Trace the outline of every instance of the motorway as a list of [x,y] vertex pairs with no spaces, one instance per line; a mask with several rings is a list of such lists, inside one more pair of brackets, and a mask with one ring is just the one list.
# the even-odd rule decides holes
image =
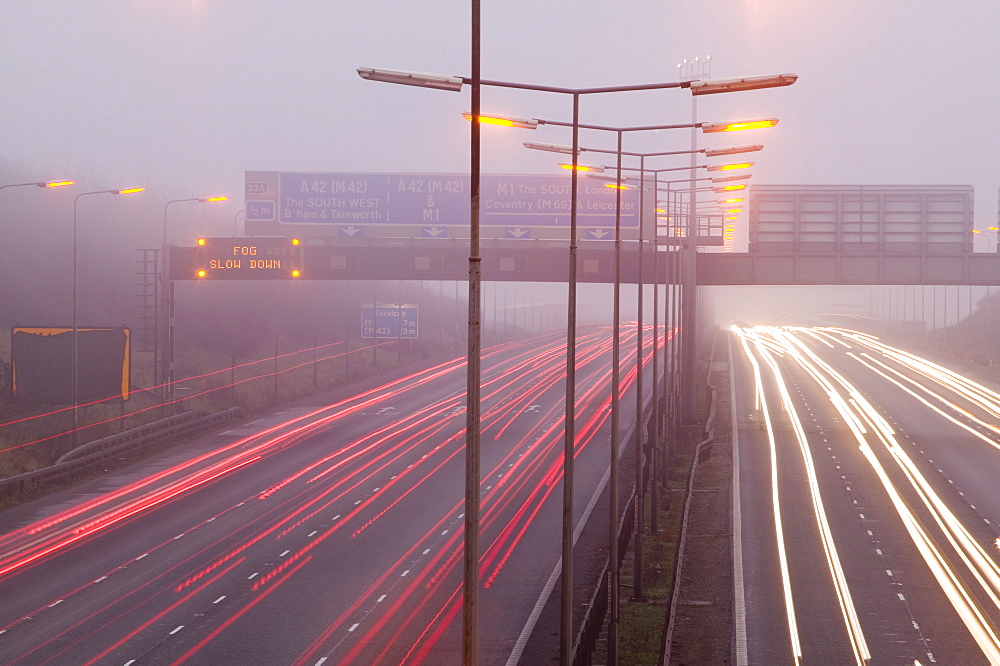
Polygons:
[[[237,663],[242,664],[460,664],[464,470],[464,359],[456,359],[346,393],[340,399],[294,408],[160,454],[130,468],[0,513],[0,663],[11,664]],[[486,349],[483,357],[481,561],[481,659],[486,664],[515,663],[532,626],[532,613],[551,591],[560,553],[565,356],[565,336],[555,334]],[[605,482],[608,465],[611,336],[607,328],[581,327],[577,351],[577,438],[574,514],[580,522]],[[623,396],[635,384],[635,352],[623,354]],[[634,400],[622,399],[622,427],[634,420]],[[634,327],[623,327],[622,350],[636,347]]]
[[862,333],[836,328],[734,327],[730,347],[733,376],[734,454],[734,579],[736,583],[736,660],[738,664],[1000,664],[1000,553],[997,526],[1000,522],[1000,395],[963,376]]

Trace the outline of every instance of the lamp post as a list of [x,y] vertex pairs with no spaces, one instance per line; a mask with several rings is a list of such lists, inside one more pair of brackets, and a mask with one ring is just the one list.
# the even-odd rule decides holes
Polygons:
[[76,181],[72,180],[52,180],[48,181],[39,181],[23,183],[17,183],[4,185],[0,185],[0,190],[16,187],[31,186],[36,186],[42,188],[54,188],[68,186],[75,184]]
[[[753,86],[766,87],[790,85],[798,78],[793,74],[718,82],[696,90],[690,81],[596,88],[567,88],[482,79],[480,75],[480,17],[479,0],[472,0],[472,77],[452,76],[386,69],[358,68],[357,72],[363,79],[460,92],[464,84],[471,84],[472,94],[470,118],[478,121],[473,123],[471,152],[471,187],[469,309],[467,396],[465,531],[463,606],[463,662],[468,666],[477,664],[477,632],[479,497],[480,388],[479,383],[481,336],[480,304],[481,284],[481,259],[479,255],[479,123],[492,121],[480,113],[480,86],[491,86],[572,95],[573,172],[571,178],[571,197],[567,331],[567,385],[564,457],[563,530],[561,598],[560,661],[564,666],[572,660],[572,469],[574,443],[575,373],[577,234],[576,218],[577,176],[576,168],[579,125],[579,102],[581,95],[675,88],[690,88],[693,94],[709,94]],[[501,123],[509,126],[535,128],[531,126],[509,121]]]
[[[617,148],[613,150],[577,147],[575,153],[591,152],[617,155],[616,166],[576,166],[576,170],[591,172],[588,176],[599,179],[608,178],[599,174],[607,169],[615,169],[614,183],[607,184],[616,189],[616,207],[614,245],[615,277],[613,295],[612,385],[611,392],[611,444],[609,506],[609,605],[608,664],[617,663],[617,640],[619,615],[618,516],[618,455],[620,447],[620,298],[621,272],[621,212],[622,170],[622,161],[623,156],[639,156],[642,177],[640,199],[645,192],[645,173],[654,172],[654,189],[658,172],[688,169],[686,168],[646,170],[645,157],[686,154],[691,151],[650,152],[644,153],[624,151],[622,147],[623,128],[608,128],[617,133]],[[638,312],[637,395],[636,461],[641,458],[642,436],[641,422],[642,408],[641,371],[643,353],[642,292],[643,205],[640,201],[639,237],[640,247]],[[574,147],[532,142],[524,142],[526,148],[562,154],[574,154]],[[637,547],[634,585],[635,597],[642,598],[641,567],[641,548]],[[652,475],[654,483],[652,530],[656,531],[655,513],[656,497],[655,446],[659,445],[658,407],[655,411],[657,426],[657,440],[654,445]],[[716,154],[732,154],[760,150],[763,146],[755,145],[723,149]],[[637,507],[643,507],[642,496],[641,465],[637,463]],[[657,364],[655,325],[654,320],[654,403],[657,398],[656,384]],[[638,514],[634,522],[637,545],[642,522]],[[522,123],[537,125],[547,122],[533,119]],[[749,167],[750,163],[731,165],[731,169]],[[707,169],[720,170],[726,165],[713,166],[701,165]],[[560,164],[561,168],[573,168],[573,165]],[[707,148],[695,152],[705,153]]]
[[154,353],[154,386],[162,383],[161,396],[164,400],[173,398],[174,360],[174,341],[173,337],[174,325],[173,316],[174,294],[174,285],[168,274],[169,266],[169,256],[166,242],[168,211],[170,205],[183,202],[194,202],[205,203],[227,201],[228,196],[217,196],[187,198],[171,200],[164,205],[161,254],[162,262],[160,273],[160,304],[155,328],[159,332],[163,323],[167,324],[157,338],[163,342],[162,360],[160,357],[160,345],[158,344]]
[[77,206],[80,199],[85,196],[101,194],[130,194],[144,191],[145,187],[136,187],[132,188],[104,190],[85,192],[75,196],[73,207],[73,242],[72,265],[72,306],[73,310],[72,333],[72,374],[73,396],[73,416],[72,445],[76,447],[78,440],[79,408],[78,337],[78,293],[77,260],[78,252],[77,235],[78,221]]
[[54,188],[73,185],[77,181],[71,180],[52,180],[50,181],[41,181],[9,184],[0,186],[0,190],[16,187],[29,186],[36,186],[42,188]]

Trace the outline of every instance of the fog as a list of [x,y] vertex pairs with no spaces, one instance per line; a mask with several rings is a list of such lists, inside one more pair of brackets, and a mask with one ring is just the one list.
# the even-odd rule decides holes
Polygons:
[[[159,3],[137,0],[54,0],[0,3],[0,183],[75,177],[79,184],[62,192],[15,187],[0,192],[0,296],[22,295],[17,312],[0,306],[0,323],[65,321],[69,306],[73,197],[84,191],[140,185],[148,191],[130,197],[92,196],[78,201],[81,289],[88,284],[86,320],[118,323],[134,313],[135,249],[160,245],[166,201],[217,194],[232,197],[221,204],[179,204],[169,209],[168,242],[188,245],[197,234],[229,235],[238,224],[245,170],[377,172],[464,172],[468,162],[468,92],[452,93],[363,81],[354,68],[366,66],[469,75],[469,2],[451,2],[192,0]],[[972,184],[976,189],[976,228],[996,226],[1000,154],[990,122],[1000,107],[1000,66],[995,45],[1000,15],[994,0],[943,3],[924,0],[716,1],[682,3],[646,0],[614,4],[584,0],[533,1],[483,2],[482,75],[489,79],[564,86],[606,86],[677,80],[680,61],[710,56],[712,78],[792,72],[801,77],[793,87],[700,98],[696,118],[716,121],[777,116],[777,128],[742,133],[737,142],[766,144],[754,158],[753,184]],[[693,102],[685,90],[593,96],[582,100],[581,121],[617,125],[689,123]],[[569,131],[554,126],[531,131],[486,127],[483,134],[483,170],[498,173],[552,173],[556,158],[522,148],[522,141],[569,143]],[[568,97],[485,87],[483,112],[562,120],[571,117]],[[691,144],[688,131],[663,131],[626,137],[627,151],[684,150]],[[583,132],[582,145],[610,148],[613,136]],[[698,138],[700,146],[721,146],[733,140],[712,135]],[[994,248],[995,234],[976,236],[979,250]],[[737,225],[737,250],[746,239],[745,212]]]

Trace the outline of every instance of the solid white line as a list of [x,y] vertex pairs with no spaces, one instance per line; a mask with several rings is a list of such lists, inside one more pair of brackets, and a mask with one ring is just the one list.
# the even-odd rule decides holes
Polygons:
[[742,528],[739,467],[739,448],[738,427],[736,415],[736,384],[732,345],[732,337],[730,337],[728,346],[730,371],[732,439],[732,464],[733,532],[734,606],[736,642],[736,666],[748,666],[747,631],[742,546]]

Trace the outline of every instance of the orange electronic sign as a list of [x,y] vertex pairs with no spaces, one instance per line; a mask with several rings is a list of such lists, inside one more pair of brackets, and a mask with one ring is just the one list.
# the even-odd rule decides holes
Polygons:
[[292,279],[304,277],[303,264],[303,246],[299,239],[282,237],[242,237],[238,238],[199,238],[196,247],[195,279]]

